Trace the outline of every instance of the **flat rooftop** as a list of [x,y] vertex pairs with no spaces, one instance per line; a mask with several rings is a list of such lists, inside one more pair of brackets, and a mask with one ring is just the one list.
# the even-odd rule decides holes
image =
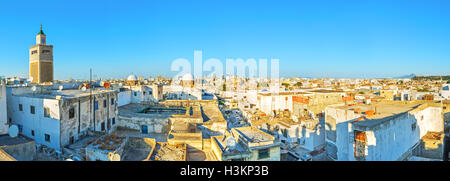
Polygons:
[[350,106],[346,105],[334,106],[337,108],[360,112],[361,114],[367,111],[375,111],[375,113],[373,116],[369,116],[368,118],[373,119],[379,119],[387,117],[394,115],[412,110],[416,108],[421,105],[421,103],[417,103],[411,102],[407,103],[403,102],[373,102],[370,104],[362,104],[352,105]]
[[150,160],[159,161],[185,161],[186,153],[186,149],[185,145],[182,144],[172,145],[166,143],[162,143],[158,142],[157,144],[156,142],[155,148]]
[[31,139],[19,134],[17,137],[13,138],[11,137],[7,134],[2,134],[4,135],[0,135],[0,147],[5,146],[16,145],[31,142],[35,141]]
[[339,90],[329,90],[323,89],[320,89],[316,90],[312,90],[307,92],[322,93],[342,93],[345,91]]
[[228,137],[220,136],[216,136],[211,138],[211,139],[215,139],[214,140],[218,145],[223,152],[225,154],[242,153],[246,151],[240,144],[236,142],[234,147],[233,149],[229,149],[231,148],[227,146],[227,138],[229,139]]
[[243,136],[249,141],[255,143],[261,142],[272,141],[274,140],[274,137],[256,128],[252,127],[240,127],[236,128],[233,129],[236,129],[238,133],[239,133]]
[[129,139],[126,145],[125,145],[123,153],[124,153],[122,158],[121,161],[148,161],[151,155],[152,151],[152,150],[155,146],[156,142],[154,139],[149,138],[129,137]]
[[[366,104],[360,104],[348,106],[349,105],[336,105],[330,106],[340,109],[346,109],[349,111],[354,111],[360,115],[366,117],[364,119],[354,122],[353,124],[358,126],[367,127],[373,127],[381,124],[387,121],[394,119],[396,116],[412,111],[412,112],[424,109],[431,106],[435,106],[435,103],[428,103],[417,101],[384,101],[382,102],[374,102],[368,105]],[[374,115],[368,115],[364,113],[368,111],[374,111]]]
[[171,117],[171,115],[184,115],[186,111],[185,110],[184,108],[168,108],[160,106],[152,106],[141,104],[132,103],[130,104],[129,104],[118,107],[119,116],[132,117]]
[[201,103],[202,116],[204,120],[204,122],[210,121],[217,122],[226,122],[218,106],[218,104],[214,103],[208,102],[206,103]]
[[[91,93],[89,89],[85,91],[78,89],[68,89],[60,91],[58,90],[46,90],[40,94],[39,89],[34,92],[36,93],[30,93],[14,95],[16,96],[31,97],[36,98],[51,99],[55,99],[58,97],[56,96],[61,96],[62,99],[67,99],[74,98],[83,97],[91,95]],[[116,92],[113,90],[107,90],[95,89],[97,90],[92,90],[92,94],[98,94]]]
[[102,150],[113,151],[114,151],[119,148],[125,139],[124,137],[121,137],[113,135],[109,136],[107,135],[105,135],[95,140],[93,140],[93,142],[89,144],[89,147],[96,149]]
[[281,91],[277,93],[273,92],[262,92],[256,93],[259,95],[267,96],[278,95],[296,95],[311,94],[311,92],[297,91]]
[[15,158],[10,155],[5,151],[0,148],[0,161],[17,161]]

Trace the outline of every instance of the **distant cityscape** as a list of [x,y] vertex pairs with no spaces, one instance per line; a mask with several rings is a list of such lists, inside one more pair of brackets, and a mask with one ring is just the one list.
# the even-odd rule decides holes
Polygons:
[[36,43],[29,48],[29,78],[2,77],[0,89],[0,161],[448,161],[450,140],[450,76],[418,76],[414,74],[395,78],[366,79],[300,78],[278,78],[276,73],[269,76],[253,77],[213,74],[198,77],[190,73],[170,78],[161,76],[145,77],[133,74],[121,79],[54,80],[53,45],[48,44],[42,25],[36,36]]

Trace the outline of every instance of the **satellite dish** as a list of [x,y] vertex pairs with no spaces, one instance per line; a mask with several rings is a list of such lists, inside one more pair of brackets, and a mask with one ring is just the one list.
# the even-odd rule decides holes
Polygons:
[[9,136],[13,138],[17,137],[19,132],[19,130],[17,126],[16,125],[12,125],[11,127],[10,125],[9,132]]
[[298,122],[298,120],[297,116],[293,115],[292,118],[294,122]]
[[33,81],[33,77],[29,77],[29,79],[28,79],[31,83]]
[[110,161],[120,161],[120,156],[121,155],[117,154],[110,152],[108,155]]
[[61,85],[59,87],[59,91],[62,91],[64,87]]
[[103,85],[105,89],[109,89],[110,87],[110,83],[109,82],[105,82],[104,85]]
[[121,83],[119,83],[119,87],[122,87],[124,85]]
[[81,89],[82,91],[86,91],[86,87],[83,86]]
[[232,150],[235,149],[236,143],[235,139],[232,137],[228,137],[226,140],[227,147]]
[[37,87],[35,86],[33,86],[32,89],[32,91],[36,91]]
[[100,84],[100,86],[104,86],[104,83],[106,82],[101,81]]

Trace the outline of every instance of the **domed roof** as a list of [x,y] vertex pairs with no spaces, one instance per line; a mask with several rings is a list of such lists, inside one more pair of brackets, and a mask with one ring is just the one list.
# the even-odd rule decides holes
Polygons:
[[185,74],[184,74],[182,78],[183,81],[189,81],[193,80],[193,76],[189,73]]
[[137,81],[137,77],[134,75],[132,74],[128,76],[127,81]]
[[38,35],[42,35],[40,34],[45,35],[42,29],[42,23],[40,26],[40,30],[38,34]]

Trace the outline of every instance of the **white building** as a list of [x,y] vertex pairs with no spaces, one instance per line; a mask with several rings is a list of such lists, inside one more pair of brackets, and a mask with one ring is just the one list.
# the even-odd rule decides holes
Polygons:
[[114,89],[118,92],[118,106],[120,106],[132,103],[155,103],[162,100],[163,98],[163,86],[159,84],[156,84],[152,85],[143,85],[125,86]]
[[450,84],[444,84],[440,92],[442,97],[445,99],[450,100]]
[[[390,161],[403,160],[412,155],[413,150],[417,148],[420,143],[423,136],[430,132],[442,133],[444,129],[443,126],[442,107],[438,104],[425,104],[421,105],[417,103],[393,102],[388,102],[375,104],[347,106],[342,104],[330,106],[326,108],[326,121],[325,125],[326,133],[326,152],[331,159],[341,161],[353,161],[357,160],[366,161]],[[375,114],[370,113],[372,110]]]
[[118,112],[117,105],[117,95],[116,91],[110,90],[93,90],[91,95],[90,90],[85,91],[79,90],[64,90],[60,91],[52,90],[43,86],[34,91],[29,87],[7,87],[7,109],[9,120],[11,120],[11,124],[18,125],[20,133],[35,140],[37,144],[42,144],[60,151],[65,146],[73,143],[82,136],[87,134],[88,130],[98,132],[112,132],[116,127],[116,121]]
[[269,115],[271,115],[274,111],[287,110],[292,111],[293,109],[293,103],[292,98],[295,93],[291,92],[281,92],[277,94],[268,92],[269,93],[262,92],[257,94],[257,108],[259,109],[263,112]]
[[7,123],[8,123],[7,118],[7,102],[6,85],[5,85],[2,83],[4,82],[0,83],[0,135],[3,134],[7,134],[8,132],[8,127],[9,127]]

